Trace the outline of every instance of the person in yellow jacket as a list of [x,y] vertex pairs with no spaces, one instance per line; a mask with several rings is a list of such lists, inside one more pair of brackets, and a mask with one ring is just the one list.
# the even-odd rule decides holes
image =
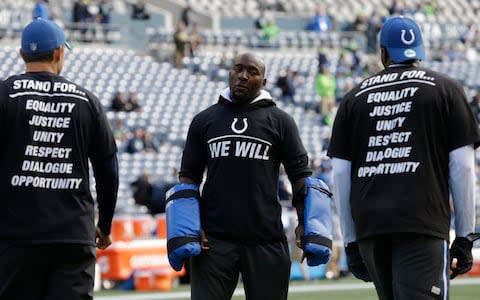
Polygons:
[[320,113],[327,116],[335,104],[335,97],[336,81],[334,76],[329,70],[328,66],[321,66],[320,70],[315,79],[315,84],[316,92],[320,99]]

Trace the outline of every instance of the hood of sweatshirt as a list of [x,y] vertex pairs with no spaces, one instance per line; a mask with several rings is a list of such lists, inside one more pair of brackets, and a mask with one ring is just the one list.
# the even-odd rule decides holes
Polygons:
[[[252,107],[261,107],[274,106],[276,105],[271,96],[270,93],[265,90],[261,90],[260,94],[252,101],[250,103],[246,104],[245,105],[245,106]],[[219,98],[218,103],[230,103],[235,105],[237,105],[232,102],[230,95],[230,88],[228,87],[223,90],[222,91]]]

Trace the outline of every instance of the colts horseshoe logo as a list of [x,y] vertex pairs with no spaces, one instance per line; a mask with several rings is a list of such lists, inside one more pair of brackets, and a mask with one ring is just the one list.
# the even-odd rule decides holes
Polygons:
[[248,127],[247,118],[243,118],[243,128],[239,129],[236,129],[236,124],[238,120],[237,118],[234,118],[233,123],[232,121],[231,127],[232,131],[237,134],[241,134],[241,133],[245,132]]
[[405,39],[406,30],[401,29],[401,40],[404,44],[409,45],[411,45],[415,40],[415,35],[412,28],[409,31],[409,33],[411,37],[410,41]]

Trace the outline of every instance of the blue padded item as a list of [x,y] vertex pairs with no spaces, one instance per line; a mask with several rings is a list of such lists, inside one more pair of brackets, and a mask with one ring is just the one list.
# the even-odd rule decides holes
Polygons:
[[195,184],[177,184],[166,192],[166,213],[167,235],[167,249],[169,262],[173,269],[180,271],[187,257],[199,255],[201,251],[200,240],[200,233],[201,227],[200,223],[199,194],[199,187]]
[[308,177],[305,180],[306,189],[307,191],[304,204],[304,235],[302,238],[302,246],[307,258],[307,264],[310,266],[316,266],[327,263],[331,255],[333,226],[332,215],[332,194],[329,190],[328,186],[320,179]]

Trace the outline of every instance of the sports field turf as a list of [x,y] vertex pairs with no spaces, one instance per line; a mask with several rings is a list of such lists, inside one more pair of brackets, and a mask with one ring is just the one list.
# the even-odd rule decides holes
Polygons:
[[[321,299],[336,300],[373,300],[377,299],[373,286],[365,284],[355,279],[347,278],[338,281],[320,280],[312,282],[291,282],[288,300],[317,300]],[[120,291],[116,290],[110,291],[102,291],[95,294],[95,299],[102,300],[160,300],[189,299],[188,292],[189,288],[188,285],[183,285],[170,292],[143,293],[127,291]],[[465,278],[455,280],[451,287],[450,300],[476,300],[480,299],[480,278]],[[243,290],[240,285],[235,294],[238,295],[231,298],[234,300],[244,300]]]

